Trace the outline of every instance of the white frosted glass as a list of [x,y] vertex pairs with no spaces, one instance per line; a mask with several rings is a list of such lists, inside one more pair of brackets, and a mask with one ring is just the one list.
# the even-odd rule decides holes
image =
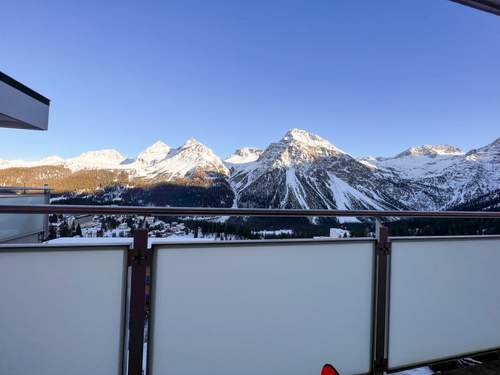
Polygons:
[[[44,222],[46,215],[38,214],[0,214],[0,241],[14,238],[25,235],[44,231]],[[0,196],[0,205],[14,205],[45,204],[45,197],[42,195],[13,195],[11,196]]]
[[500,343],[500,291],[497,286],[500,285],[500,239],[483,239],[470,240],[395,240],[392,245],[390,310],[389,363],[391,368],[499,347]]
[[125,248],[96,248],[95,250],[81,249],[45,250],[38,252],[17,248],[6,252],[5,247],[0,249],[0,374],[13,375],[35,374],[40,375],[101,375],[118,374],[121,369],[121,340],[123,321],[124,254]]
[[202,244],[189,248],[163,248],[157,249],[154,292],[154,316],[152,324],[152,373],[181,375],[204,374],[231,375],[274,375],[278,374],[297,375],[318,375],[324,363],[332,363],[344,374],[366,373],[370,367],[372,284],[373,262],[373,241],[341,241],[334,243],[291,243],[276,245],[264,244],[255,246],[233,245],[212,247]]

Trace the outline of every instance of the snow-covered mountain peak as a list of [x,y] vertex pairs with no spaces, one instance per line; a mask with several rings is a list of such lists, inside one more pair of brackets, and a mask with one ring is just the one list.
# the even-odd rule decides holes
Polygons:
[[161,141],[157,141],[152,145],[138,155],[137,160],[138,162],[147,166],[150,166],[166,158],[169,153],[171,149],[168,145]]
[[[382,209],[394,206],[376,194],[373,186],[384,184],[383,180],[368,168],[321,137],[300,129],[290,129],[281,140],[268,146],[258,159],[252,163],[242,164],[232,169],[230,182],[235,194],[235,205],[246,207],[275,207],[284,208],[299,207],[303,208],[374,209]],[[358,176],[359,180],[354,180],[353,176]]]
[[146,149],[145,151],[156,152],[167,152],[170,150],[170,146],[167,145],[167,144],[160,140],[157,141]]
[[59,166],[64,165],[65,161],[64,159],[58,156],[50,156],[36,161],[14,160],[0,160],[0,169],[15,168],[15,167],[20,168],[25,168],[45,166]]
[[[176,149],[170,150],[162,159],[155,163],[144,168],[136,168],[136,175],[149,178],[161,177],[170,180],[187,177],[199,173],[215,173],[227,175],[229,171],[219,157],[208,147],[193,138],[189,138],[183,145]],[[164,147],[163,152],[167,151]]]
[[125,157],[115,149],[101,149],[103,150],[98,150],[85,152],[76,157],[68,159],[69,160],[73,160],[77,159],[82,160],[90,160],[94,161],[98,158],[103,158],[110,161],[113,160],[121,160],[125,159]]
[[187,148],[192,147],[200,146],[207,147],[204,145],[196,139],[194,138],[189,138],[179,149]]
[[316,135],[301,129],[290,129],[280,141],[270,144],[263,152],[259,158],[259,162],[269,166],[280,167],[284,167],[292,165],[303,165],[311,163],[317,160],[329,159],[339,157],[347,157],[347,154],[326,140]]
[[200,163],[203,164],[207,163],[209,164],[211,163],[223,165],[221,159],[210,148],[193,138],[189,138],[182,146],[175,150],[175,154],[171,157],[181,159],[188,160],[196,164]]
[[317,135],[302,129],[293,128],[288,131],[280,141],[280,143],[293,144],[299,144],[303,146],[310,147],[317,147],[334,149],[339,152],[344,153],[344,152],[334,146],[333,144]]
[[263,151],[261,149],[250,147],[245,147],[236,150],[236,151],[224,160],[226,163],[233,164],[240,164],[249,163],[257,160]]
[[374,167],[382,171],[390,171],[406,179],[415,179],[435,176],[440,173],[445,169],[460,162],[464,157],[465,153],[457,147],[449,145],[423,145],[416,147],[411,147],[404,151],[394,157],[384,158],[359,159],[361,162],[369,167]]
[[428,145],[416,146],[412,147],[395,156],[395,158],[400,158],[410,156],[425,156],[429,157],[444,156],[451,156],[464,155],[463,151],[456,147],[451,145]]
[[176,149],[171,151],[171,157],[175,157],[177,155],[184,155],[181,157],[193,160],[208,160],[212,161],[215,160],[222,162],[220,158],[216,156],[212,149],[208,147],[194,138],[189,138],[183,145]]
[[118,168],[122,162],[126,160],[126,158],[116,150],[112,149],[105,149],[99,150],[86,152],[76,157],[70,158],[66,160],[66,164],[69,168],[73,170],[86,169],[109,169]]

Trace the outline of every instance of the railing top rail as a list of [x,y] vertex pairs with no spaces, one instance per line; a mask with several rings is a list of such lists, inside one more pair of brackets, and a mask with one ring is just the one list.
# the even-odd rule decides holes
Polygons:
[[0,214],[112,214],[135,215],[166,216],[239,216],[266,217],[370,217],[374,218],[389,217],[415,217],[438,218],[500,218],[500,212],[454,211],[427,211],[369,210],[340,210],[318,209],[272,209],[250,208],[215,208],[193,207],[155,207],[133,206],[103,206],[81,205],[56,205],[40,204],[38,205],[0,205]]
[[0,186],[0,191],[4,190],[23,191],[48,191],[52,190],[47,186],[48,187],[30,187],[22,186],[24,187],[14,186]]

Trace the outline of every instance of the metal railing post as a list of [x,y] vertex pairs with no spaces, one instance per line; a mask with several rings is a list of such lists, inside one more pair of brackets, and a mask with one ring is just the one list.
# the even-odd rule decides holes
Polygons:
[[[42,241],[48,238],[49,234],[49,215],[51,214],[46,214],[44,218],[43,228]],[[51,190],[50,190],[48,185],[46,183],[43,187],[44,200],[44,204],[48,205],[50,204],[50,200]]]
[[391,247],[388,236],[388,228],[384,226],[377,220],[376,223],[376,238],[375,261],[374,305],[373,320],[373,351],[372,355],[373,361],[373,373],[376,375],[381,375],[386,372],[388,364],[387,357],[388,335],[389,292],[390,284],[390,253]]
[[129,342],[128,375],[139,375],[143,374],[143,357],[146,295],[146,270],[149,260],[147,249],[148,243],[148,233],[147,229],[138,229],[133,232],[133,249],[130,250],[129,257],[129,264],[131,268],[130,302],[129,321]]

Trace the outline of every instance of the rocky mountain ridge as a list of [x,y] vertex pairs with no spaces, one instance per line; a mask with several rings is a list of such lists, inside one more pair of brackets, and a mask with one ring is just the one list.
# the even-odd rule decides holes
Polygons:
[[[239,149],[223,161],[211,149],[192,138],[176,149],[159,140],[131,160],[115,150],[103,150],[87,152],[73,158],[65,159],[53,156],[36,162],[0,160],[0,185],[26,185],[47,183],[59,190],[85,190],[100,189],[116,185],[126,189],[163,183],[182,185],[210,186],[216,184],[223,187],[224,205],[231,204],[236,207],[363,209],[414,209],[421,210],[448,209],[494,192],[500,188],[500,138],[486,146],[466,152],[449,145],[427,145],[410,148],[390,158],[372,157],[356,158],[317,135],[300,129],[291,129],[281,139],[262,150],[249,147]],[[197,194],[203,194],[203,190],[197,190]]]

